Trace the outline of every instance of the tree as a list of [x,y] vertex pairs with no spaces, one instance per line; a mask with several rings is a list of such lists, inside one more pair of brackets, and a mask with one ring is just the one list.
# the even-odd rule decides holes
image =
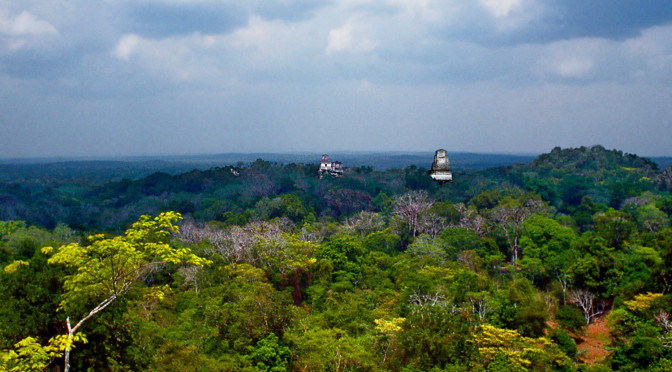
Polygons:
[[457,226],[472,231],[482,237],[486,235],[488,231],[487,221],[483,217],[479,215],[477,210],[473,206],[468,208],[462,203],[455,204],[455,208],[459,215],[459,222]]
[[592,292],[585,290],[581,289],[577,289],[570,292],[569,298],[570,302],[575,304],[580,307],[583,313],[586,320],[586,325],[588,325],[592,322],[594,318],[600,315],[604,312],[604,303],[595,300],[595,296]]
[[320,324],[315,316],[306,316],[300,320],[296,326],[288,329],[283,336],[292,347],[294,370],[311,371],[334,371],[357,370],[374,370],[375,360],[371,346],[372,342],[370,336],[362,336],[356,337],[349,334],[345,331],[336,327],[324,328]]
[[80,335],[76,335],[73,340],[69,340],[63,336],[59,336],[52,338],[47,346],[42,346],[34,337],[28,337],[15,344],[13,350],[4,351],[0,351],[0,370],[13,372],[36,371],[44,371],[54,358],[58,357],[67,346],[66,342],[78,341],[82,341],[86,343],[86,339]]
[[385,220],[382,214],[373,212],[361,211],[360,212],[345,220],[344,225],[346,231],[350,232],[350,231],[358,233],[363,238],[372,233],[382,230],[385,226]]
[[446,218],[439,216],[435,213],[430,212],[421,214],[418,222],[419,228],[421,233],[426,233],[433,239],[447,227],[447,223]]
[[390,320],[380,319],[375,319],[374,322],[376,325],[375,329],[378,334],[377,337],[377,343],[379,346],[383,355],[383,363],[386,363],[388,359],[388,355],[394,350],[397,342],[397,335],[402,328],[401,326],[405,320],[405,318],[394,318]]
[[451,365],[465,367],[468,360],[475,352],[473,337],[473,326],[469,319],[469,314],[452,305],[441,295],[437,293],[432,295],[414,294],[409,300],[410,311],[406,319],[401,325],[402,329],[396,336],[399,344],[399,355],[395,357],[414,370],[431,370],[434,366],[438,369],[445,368]]
[[[64,286],[65,292],[60,307],[68,313],[81,308],[82,304],[97,303],[92,309],[73,326],[69,315],[66,319],[68,344],[65,350],[65,372],[70,370],[70,346],[77,332],[86,321],[112,304],[115,300],[129,291],[132,285],[167,263],[185,263],[202,267],[210,262],[193,254],[186,248],[174,248],[169,243],[171,233],[177,233],[179,229],[174,223],[181,218],[180,213],[166,212],[159,215],[153,219],[149,216],[143,216],[122,236],[107,238],[102,234],[90,236],[87,247],[74,243],[59,247],[48,261],[51,264],[59,264],[74,272],[64,278]],[[42,252],[49,255],[54,249],[50,247],[45,247]]]
[[525,247],[525,255],[520,261],[520,266],[529,273],[536,276],[539,283],[555,277],[560,285],[562,292],[562,302],[566,304],[566,293],[572,279],[568,272],[570,265],[576,258],[577,253],[572,250],[572,245],[577,238],[576,234],[571,228],[562,226],[558,221],[547,217],[539,216],[534,216],[523,223],[524,230],[520,239],[520,244]]
[[573,249],[577,253],[573,257],[573,261],[569,267],[568,274],[571,275],[573,285],[578,288],[583,288],[591,291],[601,298],[606,298],[612,295],[614,289],[620,280],[622,263],[619,256],[614,252],[614,248],[610,247],[605,239],[591,232],[587,232],[576,240]]
[[536,338],[521,336],[518,331],[498,328],[488,324],[478,326],[474,342],[478,348],[479,360],[475,366],[484,367],[488,370],[499,370],[493,366],[503,367],[507,371],[547,370],[550,366],[555,370],[571,365],[571,361],[560,349],[556,344],[544,337]]
[[280,341],[274,333],[270,333],[267,337],[259,341],[254,347],[250,347],[250,353],[246,356],[258,370],[273,372],[279,372],[286,371],[288,367],[288,360],[291,355],[290,349]]
[[524,228],[524,222],[530,217],[542,206],[542,201],[532,198],[523,203],[514,199],[507,200],[495,208],[492,213],[493,220],[503,232],[507,240],[512,256],[512,262],[516,267],[518,258],[520,251],[520,244],[519,240]]
[[597,234],[604,238],[609,246],[618,249],[622,249],[630,239],[631,236],[636,229],[635,223],[631,220],[631,216],[623,212],[612,209],[609,209],[607,212],[596,214],[593,218],[595,227],[594,230]]
[[410,234],[412,231],[412,236],[415,237],[419,226],[418,216],[423,212],[429,209],[432,205],[433,201],[429,199],[427,192],[423,190],[415,191],[408,192],[396,198],[394,204],[394,213],[399,216],[402,220],[408,224]]

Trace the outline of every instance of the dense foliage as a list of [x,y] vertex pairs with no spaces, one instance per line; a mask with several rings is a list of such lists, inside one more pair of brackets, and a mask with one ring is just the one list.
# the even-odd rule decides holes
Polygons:
[[[365,166],[346,170],[344,177],[318,179],[315,165],[293,164],[281,165],[263,161],[178,174],[156,173],[144,178],[94,185],[81,182],[3,183],[0,198],[0,369],[37,370],[62,363],[67,351],[74,348],[70,361],[73,370],[203,371],[478,370],[666,370],[672,366],[672,296],[668,295],[672,283],[671,170],[662,171],[648,159],[598,147],[554,150],[525,165],[455,172],[454,183],[440,186],[432,182],[425,169],[413,166],[381,172]],[[587,328],[599,322],[609,331],[604,358],[594,358],[582,345],[588,341]],[[74,332],[69,321],[82,318],[105,303]]]

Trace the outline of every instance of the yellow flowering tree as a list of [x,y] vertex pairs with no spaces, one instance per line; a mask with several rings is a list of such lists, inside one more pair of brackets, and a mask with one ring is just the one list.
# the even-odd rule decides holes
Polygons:
[[475,341],[484,367],[496,360],[505,360],[507,364],[508,369],[519,371],[537,370],[541,366],[550,366],[553,368],[559,368],[569,365],[571,361],[559,348],[556,344],[544,337],[536,338],[525,337],[520,335],[517,331],[497,328],[489,324],[485,324],[479,327],[475,337]]
[[77,340],[77,332],[86,321],[109,306],[118,298],[128,292],[133,284],[144,278],[153,271],[168,263],[176,264],[181,263],[197,266],[204,266],[210,262],[195,255],[187,248],[175,248],[169,243],[171,234],[179,232],[176,223],[182,216],[175,212],[165,212],[155,217],[143,216],[126,231],[124,235],[108,238],[101,234],[90,236],[86,244],[72,243],[55,249],[48,247],[43,249],[44,254],[51,255],[48,262],[52,264],[62,265],[73,272],[64,278],[65,293],[60,304],[60,309],[70,314],[75,308],[74,304],[91,303],[97,304],[77,322],[73,323],[69,314],[66,319],[68,333],[63,344],[65,355],[65,372],[70,371],[70,352],[73,342]]

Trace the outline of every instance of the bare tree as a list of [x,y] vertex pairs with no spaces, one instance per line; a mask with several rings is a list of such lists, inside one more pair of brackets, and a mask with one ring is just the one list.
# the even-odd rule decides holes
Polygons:
[[486,236],[488,232],[488,226],[487,222],[483,217],[479,215],[477,210],[473,207],[467,208],[463,203],[455,204],[455,209],[460,213],[460,218],[458,226],[466,229],[472,231],[482,237]]
[[385,227],[385,221],[381,214],[373,212],[363,211],[360,212],[351,217],[345,219],[344,226],[345,230],[358,233],[362,238],[373,232],[381,230]]
[[256,222],[251,222],[243,226],[239,226],[235,225],[225,229],[209,226],[197,226],[192,223],[188,223],[183,224],[180,236],[187,244],[192,244],[207,240],[209,247],[205,250],[209,256],[217,256],[221,258],[226,262],[234,264],[244,262],[249,263],[253,263],[261,258],[257,251],[260,240],[277,240],[281,235],[286,224],[280,219],[276,222],[268,222],[264,221]]
[[413,314],[419,313],[422,319],[424,316],[424,311],[431,307],[436,306],[443,308],[448,308],[453,313],[457,312],[459,308],[446,299],[445,295],[441,294],[437,291],[436,293],[432,294],[422,294],[416,290],[409,298],[408,302],[412,305],[411,310]]
[[470,301],[471,305],[471,313],[478,316],[478,322],[479,324],[483,323],[486,319],[487,315],[491,313],[493,309],[486,296],[486,293],[478,293],[474,294],[470,294],[468,297]]
[[426,191],[422,190],[417,191],[411,191],[395,198],[394,207],[393,212],[408,224],[409,230],[413,237],[415,237],[419,228],[418,217],[421,213],[429,209],[433,205],[433,201],[429,197]]
[[571,284],[572,280],[572,278],[570,274],[569,277],[565,269],[561,272],[558,270],[556,273],[556,277],[558,281],[561,286],[562,290],[563,301],[563,305],[567,304],[566,303],[566,294],[567,290]]
[[539,209],[542,205],[541,201],[534,199],[530,199],[522,205],[516,201],[496,207],[492,214],[493,220],[503,232],[508,242],[512,255],[512,262],[516,267],[518,258],[520,251],[519,240],[523,230],[523,222],[533,215],[535,211]]
[[669,313],[665,311],[661,310],[660,310],[658,314],[654,315],[654,317],[659,324],[668,332],[672,332],[672,319],[670,319]]
[[190,266],[184,266],[177,271],[183,276],[185,285],[189,286],[195,289],[195,291],[198,295],[199,289],[198,275],[200,271],[200,267],[192,265]]
[[419,232],[428,234],[433,239],[440,233],[448,226],[447,219],[438,215],[434,213],[424,213],[419,216],[418,220]]
[[595,295],[591,292],[586,290],[580,289],[570,291],[569,297],[570,303],[578,305],[581,309],[583,313],[586,320],[586,325],[588,325],[598,316],[604,313],[604,302],[595,299]]
[[672,347],[672,319],[670,319],[669,313],[665,311],[660,310],[658,314],[654,315],[655,320],[663,327],[665,331],[664,335],[659,338],[665,347]]

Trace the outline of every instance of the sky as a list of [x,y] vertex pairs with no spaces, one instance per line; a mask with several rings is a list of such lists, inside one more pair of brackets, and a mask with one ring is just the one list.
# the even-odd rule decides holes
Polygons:
[[145,0],[0,0],[0,158],[61,157],[95,157],[269,152],[430,151],[440,148],[458,152],[537,154],[560,148],[598,145],[644,156],[672,156],[672,3],[668,0]]

